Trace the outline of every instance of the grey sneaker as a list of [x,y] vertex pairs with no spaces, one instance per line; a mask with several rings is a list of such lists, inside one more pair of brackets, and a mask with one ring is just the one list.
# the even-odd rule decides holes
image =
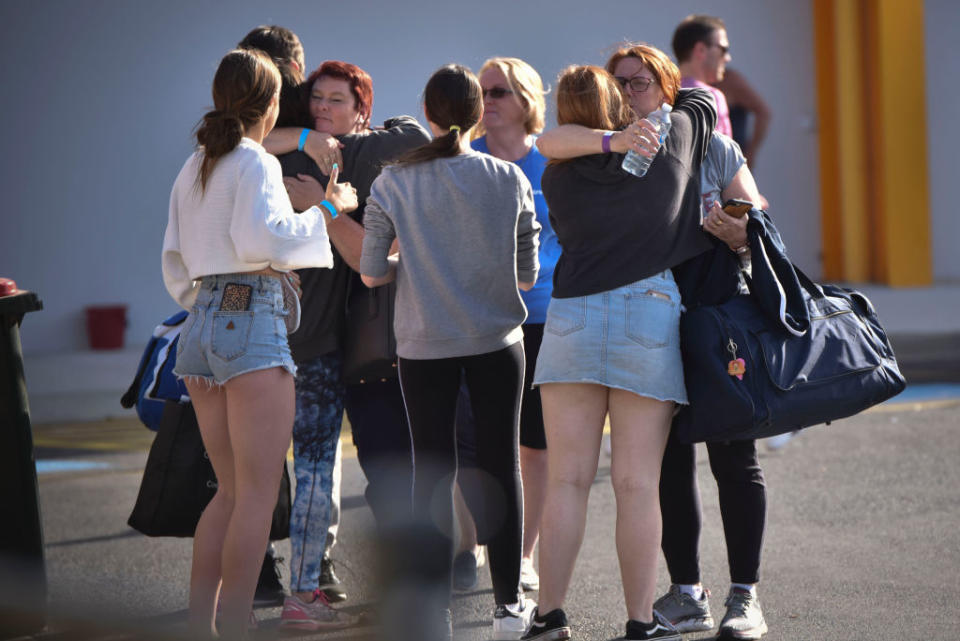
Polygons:
[[708,600],[709,590],[704,588],[703,594],[699,600],[681,591],[678,585],[671,585],[669,591],[654,602],[653,609],[669,622],[680,632],[710,631],[714,626],[714,620],[711,614]]
[[758,598],[748,591],[732,587],[725,603],[727,610],[721,622],[718,639],[743,641],[744,640],[758,640],[768,631]]

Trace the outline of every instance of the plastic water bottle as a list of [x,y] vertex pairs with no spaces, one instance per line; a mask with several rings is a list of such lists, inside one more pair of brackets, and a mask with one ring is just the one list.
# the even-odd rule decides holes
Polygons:
[[[647,117],[657,128],[661,146],[665,141],[671,126],[670,115],[672,109],[671,105],[667,103],[663,103],[660,108],[651,113]],[[643,177],[647,172],[653,158],[646,157],[630,149],[627,153],[622,163],[622,168],[626,171],[639,177]]]

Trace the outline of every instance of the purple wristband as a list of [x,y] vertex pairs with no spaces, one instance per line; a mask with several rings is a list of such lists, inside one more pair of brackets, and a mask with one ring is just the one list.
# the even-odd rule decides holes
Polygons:
[[603,133],[602,142],[602,153],[610,153],[611,151],[610,143],[611,139],[615,132],[610,131]]

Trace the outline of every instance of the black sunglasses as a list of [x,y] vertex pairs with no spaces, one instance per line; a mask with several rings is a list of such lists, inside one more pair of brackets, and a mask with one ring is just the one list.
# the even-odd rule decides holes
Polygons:
[[725,46],[718,43],[713,43],[709,46],[718,47],[721,51],[722,56],[726,56],[730,50],[729,46]]
[[631,90],[638,93],[642,93],[646,91],[654,81],[654,79],[636,76],[638,77],[627,78],[621,77],[615,77],[615,79],[624,89],[629,85]]
[[514,93],[513,91],[505,88],[499,87],[495,87],[490,89],[482,90],[482,95],[485,100],[489,96],[494,99],[501,99],[507,95],[510,95]]

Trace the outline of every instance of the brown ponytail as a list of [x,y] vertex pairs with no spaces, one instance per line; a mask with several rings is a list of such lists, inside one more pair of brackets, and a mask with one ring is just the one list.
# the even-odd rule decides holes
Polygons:
[[203,190],[219,159],[237,147],[248,128],[257,124],[268,110],[271,99],[276,95],[280,87],[281,77],[277,67],[267,55],[258,50],[238,50],[230,52],[222,59],[214,78],[212,91],[215,108],[204,115],[195,132],[198,145],[203,148],[203,157],[197,178],[198,186]]
[[482,91],[476,76],[467,68],[461,65],[449,64],[436,71],[429,80],[424,91],[424,104],[429,120],[443,129],[453,129],[429,143],[414,149],[397,159],[396,164],[406,165],[429,161],[438,158],[457,156],[460,152],[461,136],[479,123],[483,113]]

